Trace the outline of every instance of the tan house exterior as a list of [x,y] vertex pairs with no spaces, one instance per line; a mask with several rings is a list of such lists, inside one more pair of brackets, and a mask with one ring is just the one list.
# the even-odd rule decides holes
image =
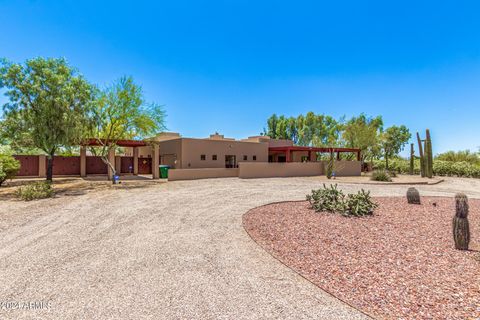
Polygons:
[[[251,137],[247,139],[237,140],[230,138],[226,138],[222,135],[214,134],[207,138],[187,138],[181,137],[176,133],[162,133],[150,140],[154,143],[158,143],[160,159],[160,164],[164,165],[168,165],[173,169],[225,168],[236,168],[241,162],[268,162],[268,147],[269,149],[268,137]],[[151,146],[138,147],[139,155],[145,157],[151,157]],[[125,155],[131,155],[134,151],[130,149],[126,151]]]
[[[291,140],[271,139],[265,136],[254,136],[239,140],[228,138],[216,133],[207,138],[188,138],[182,137],[177,133],[163,132],[154,137],[143,141],[133,140],[122,140],[117,142],[117,146],[121,147],[123,151],[118,155],[113,148],[108,156],[110,163],[114,164],[116,173],[120,175],[131,174],[151,174],[153,179],[159,179],[159,165],[166,165],[170,166],[169,175],[169,180],[178,180],[223,177],[238,177],[243,178],[266,177],[311,176],[324,174],[325,163],[318,160],[317,153],[337,153],[336,170],[336,175],[361,175],[361,165],[360,161],[340,161],[340,152],[352,152],[357,154],[357,160],[361,157],[359,149],[333,148],[321,148],[297,146]],[[111,178],[114,172],[99,159],[87,153],[87,146],[97,145],[95,139],[91,139],[86,145],[82,145],[79,157],[54,157],[54,175],[76,175],[85,176],[95,174],[107,174]],[[24,175],[44,176],[44,162],[42,156],[27,157],[17,156],[22,162]]]

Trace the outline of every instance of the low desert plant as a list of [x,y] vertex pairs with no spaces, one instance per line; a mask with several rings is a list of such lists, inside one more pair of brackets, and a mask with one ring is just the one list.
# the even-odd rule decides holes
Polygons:
[[470,234],[468,217],[469,207],[468,203],[468,199],[466,195],[462,193],[458,193],[455,195],[456,209],[455,215],[452,223],[453,235],[455,244],[455,248],[459,250],[468,250],[470,238]]
[[371,176],[371,180],[376,181],[391,182],[392,180],[390,174],[385,170],[376,170],[374,171],[373,171]]
[[407,191],[407,195],[406,193],[407,198],[407,202],[410,204],[421,204],[421,201],[419,192],[416,188],[412,187],[410,187]]
[[344,201],[343,201],[345,196],[341,190],[338,190],[337,185],[331,185],[328,188],[324,183],[322,189],[312,190],[311,195],[307,195],[307,199],[316,211],[320,211],[335,212],[343,210],[340,206],[342,206]]
[[356,194],[348,194],[345,201],[345,210],[343,213],[344,215],[359,216],[372,215],[374,210],[378,205],[371,200],[370,191],[365,191],[363,189]]
[[316,190],[312,190],[311,194],[307,195],[306,198],[310,203],[313,209],[318,212],[326,212],[339,213],[348,216],[358,216],[371,215],[377,206],[372,200],[368,191],[362,190],[356,194],[349,194],[346,196],[342,191],[337,188],[337,185],[332,185],[328,188],[324,183],[323,188]]
[[39,199],[49,198],[54,195],[54,191],[50,183],[45,181],[40,181],[21,187],[19,187],[16,192],[17,197],[23,200],[27,201]]
[[20,162],[10,155],[0,155],[0,187],[6,180],[14,178],[18,172],[20,168]]

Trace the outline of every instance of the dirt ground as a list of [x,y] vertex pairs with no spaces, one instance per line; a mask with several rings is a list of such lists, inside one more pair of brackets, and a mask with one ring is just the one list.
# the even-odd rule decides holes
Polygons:
[[[302,200],[312,188],[318,188],[324,181],[318,178],[302,178],[240,179],[233,178],[139,184],[138,186],[117,188],[106,187],[81,192],[61,193],[53,199],[25,202],[3,197],[0,203],[0,275],[3,279],[0,288],[0,318],[25,319],[37,318],[48,319],[218,319],[360,319],[366,316],[329,295],[274,259],[253,242],[242,227],[242,215],[254,207],[277,201]],[[461,190],[472,197],[480,198],[480,181],[448,178],[442,184],[417,186],[423,195],[440,195],[451,196]],[[407,185],[368,185],[341,183],[340,187],[348,192],[364,188],[371,190],[374,195],[405,195]]]

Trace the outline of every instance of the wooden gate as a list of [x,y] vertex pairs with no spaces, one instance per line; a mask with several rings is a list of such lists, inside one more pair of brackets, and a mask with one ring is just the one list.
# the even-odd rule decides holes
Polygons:
[[101,157],[95,156],[87,156],[86,159],[86,173],[89,174],[108,174],[108,166],[102,161]]
[[20,163],[20,168],[19,172],[16,176],[38,176],[39,172],[39,156],[35,155],[16,155],[14,156]]
[[53,160],[53,175],[80,175],[80,157],[78,156],[55,156]]
[[138,173],[141,174],[152,174],[152,158],[139,158],[138,161]]
[[133,173],[133,157],[121,157],[121,168],[120,173]]

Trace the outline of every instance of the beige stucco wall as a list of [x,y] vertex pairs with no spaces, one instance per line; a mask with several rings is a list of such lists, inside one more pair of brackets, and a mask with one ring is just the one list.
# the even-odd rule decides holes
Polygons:
[[[334,169],[336,176],[360,176],[361,174],[361,162],[359,161],[349,161],[342,160],[338,161],[335,161],[334,168]],[[324,167],[326,166],[327,162],[328,161],[322,161]]]
[[[185,169],[202,168],[225,168],[225,155],[235,155],[237,164],[244,162],[243,157],[246,154],[248,162],[253,161],[253,156],[256,155],[256,162],[268,162],[268,143],[261,143],[238,141],[219,140],[199,139],[182,138],[181,163],[181,168]],[[205,155],[206,159],[201,161],[201,155]],[[213,160],[213,155],[217,155],[217,160]]]
[[182,166],[181,162],[182,158],[182,139],[174,139],[172,140],[168,140],[160,142],[159,145],[160,163],[163,165],[168,165],[174,168],[181,168]]
[[270,163],[266,162],[262,163],[253,163],[241,163],[239,167],[239,178],[256,178],[279,177],[289,177],[312,176],[322,175],[324,171],[324,165],[320,162],[312,162],[302,163],[298,162],[282,163]]
[[168,175],[169,175],[168,179],[169,181],[186,180],[202,179],[211,178],[237,177],[238,177],[239,169],[237,168],[228,169],[226,168],[202,168],[200,169],[170,169]]

